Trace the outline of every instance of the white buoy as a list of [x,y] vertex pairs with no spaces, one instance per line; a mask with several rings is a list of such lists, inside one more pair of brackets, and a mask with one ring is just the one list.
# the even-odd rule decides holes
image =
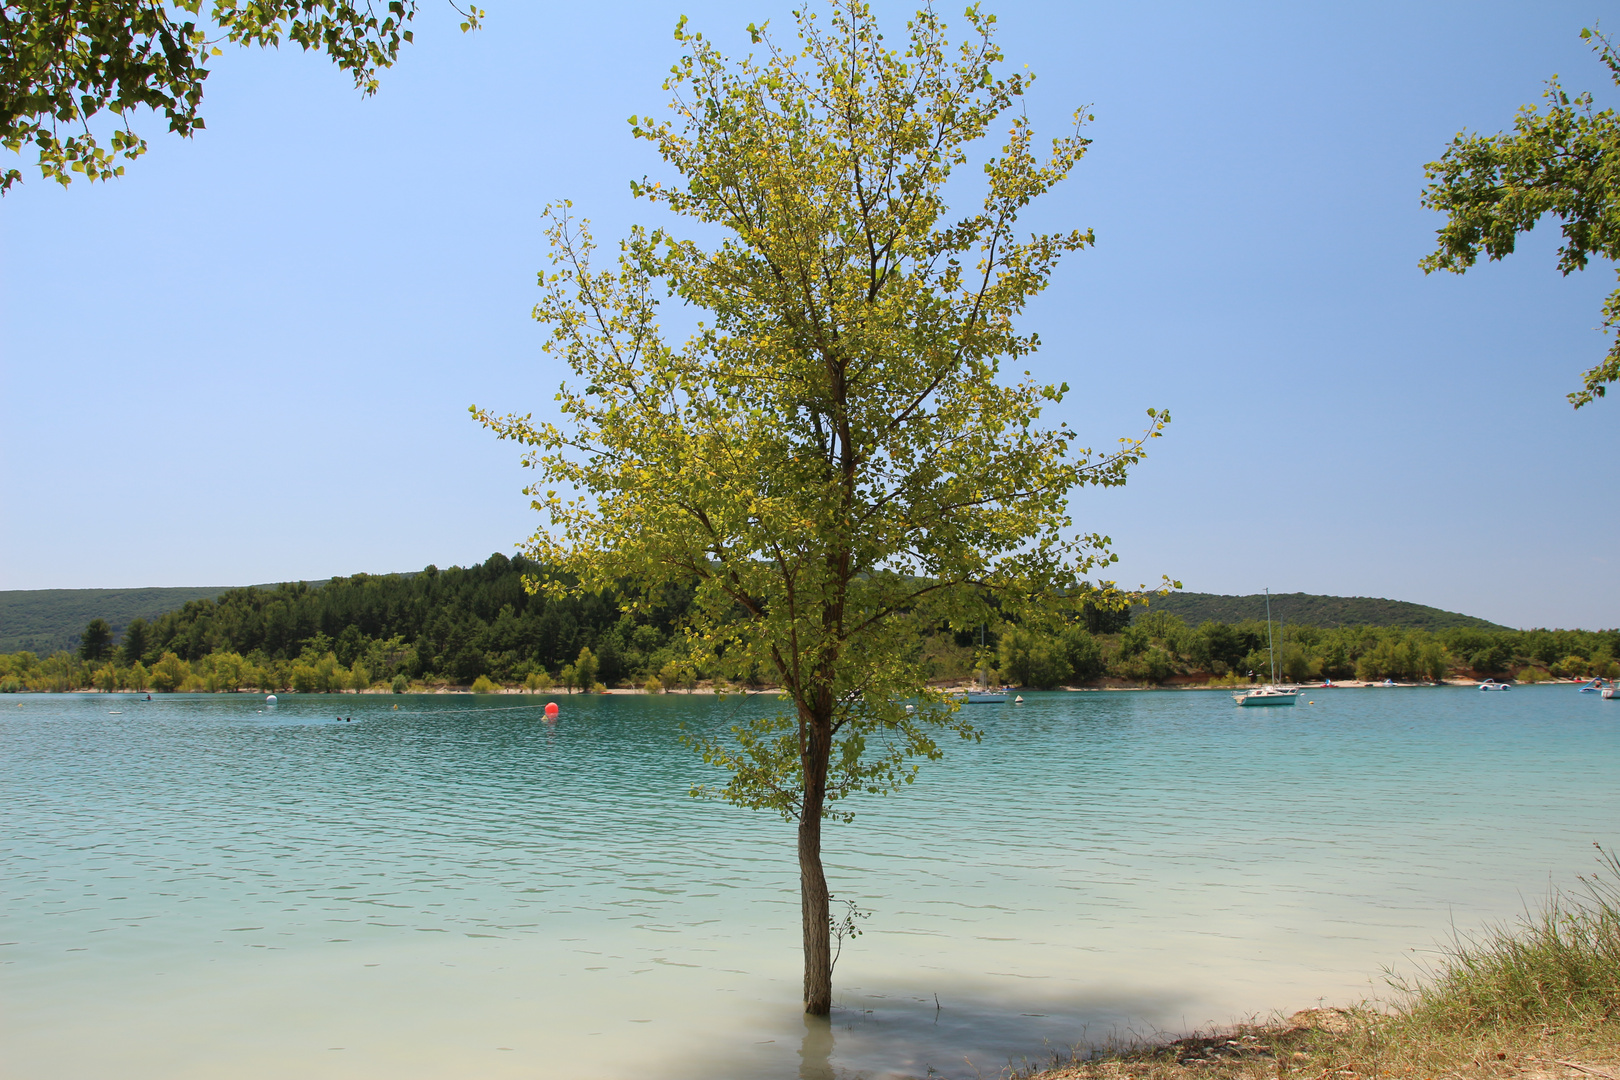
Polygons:
[[266,705],[275,705],[277,702],[277,698],[275,694],[269,694],[266,699]]

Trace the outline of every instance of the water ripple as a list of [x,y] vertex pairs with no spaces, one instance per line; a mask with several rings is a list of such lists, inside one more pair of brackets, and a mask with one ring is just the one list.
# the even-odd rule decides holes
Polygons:
[[838,964],[839,1010],[825,1032],[798,1019],[797,890],[791,831],[777,819],[686,797],[703,767],[675,741],[678,726],[717,732],[768,699],[564,698],[562,722],[548,726],[531,710],[481,708],[470,698],[288,696],[272,711],[248,696],[126,701],[112,717],[104,696],[29,696],[0,713],[0,766],[8,796],[0,816],[0,928],[8,1076],[550,1076],[793,1077],[817,1054],[833,1075],[971,1075],[1120,1024],[1176,1026],[1367,993],[1369,976],[1460,927],[1511,914],[1544,888],[1590,869],[1591,840],[1610,841],[1620,820],[1620,728],[1600,705],[1565,688],[1527,688],[1510,696],[1447,690],[1322,692],[1317,706],[1249,714],[1215,693],[1032,695],[1023,707],[981,711],[985,742],[955,747],[902,797],[861,802],[855,827],[830,827],[826,850],[833,891],[876,913]]

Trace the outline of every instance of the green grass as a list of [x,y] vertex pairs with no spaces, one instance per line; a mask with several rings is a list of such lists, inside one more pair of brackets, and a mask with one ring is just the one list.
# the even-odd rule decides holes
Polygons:
[[1541,908],[1471,935],[1455,934],[1430,965],[1412,978],[1387,977],[1396,994],[1394,1001],[1358,1003],[1343,1009],[1318,1009],[1169,1040],[1128,1040],[1098,1056],[1043,1071],[1013,1071],[1030,1080],[1362,1080],[1569,1080],[1620,1077],[1620,858],[1599,846],[1600,873],[1581,878],[1578,890],[1553,890]]
[[1456,936],[1437,963],[1416,980],[1390,980],[1403,998],[1398,1011],[1404,1023],[1418,1029],[1431,1028],[1461,1032],[1602,1022],[1620,1017],[1620,864],[1615,854],[1598,847],[1604,872],[1583,878],[1578,892],[1555,890],[1540,910],[1472,936]]

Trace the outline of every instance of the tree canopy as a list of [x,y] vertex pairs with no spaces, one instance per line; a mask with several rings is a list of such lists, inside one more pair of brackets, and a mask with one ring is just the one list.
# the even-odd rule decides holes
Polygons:
[[[1146,431],[1102,455],[1080,447],[1071,427],[1040,422],[1068,387],[1002,378],[1003,364],[1035,353],[1039,339],[1014,325],[1028,300],[1044,289],[1060,257],[1092,244],[1089,230],[1020,234],[1020,213],[1069,174],[1087,148],[1078,124],[1041,153],[1020,103],[1031,77],[1003,71],[991,14],[968,8],[968,40],[956,44],[932,9],[916,13],[900,50],[887,46],[866,4],[839,0],[826,13],[796,11],[798,46],[784,47],[762,27],[748,27],[763,56],[732,60],[682,20],[675,33],[684,52],[669,78],[671,119],[631,118],[633,136],[650,142],[678,179],[638,181],[632,192],[694,225],[704,243],[663,228],[634,228],[607,269],[596,266],[590,228],[564,203],[549,210],[552,259],[534,315],[552,328],[547,346],[579,379],[559,390],[560,423],[473,411],[503,438],[522,442],[542,479],[526,490],[549,521],[532,538],[532,554],[595,589],[627,582],[627,600],[678,585],[695,590],[683,628],[695,657],[769,675],[788,705],[780,714],[736,727],[733,742],[702,742],[703,759],[730,774],[716,794],[744,807],[772,809],[798,826],[807,1013],[830,1008],[829,906],[820,850],[823,817],[850,818],[842,800],[857,793],[891,793],[912,782],[919,761],[940,757],[937,736],[977,734],[928,684],[918,646],[924,626],[963,628],[1008,616],[1119,598],[1086,576],[1116,560],[1106,535],[1075,534],[1067,504],[1079,485],[1119,485],[1169,418],[1151,408]],[[684,341],[668,338],[660,325],[662,298],[672,298],[704,319]],[[973,184],[978,204],[954,218],[947,197]]]
[[[389,0],[380,15],[370,3],[345,0],[213,0],[207,20],[199,19],[202,0],[6,0],[0,15],[0,142],[15,153],[34,146],[40,175],[67,186],[75,173],[93,181],[123,175],[125,162],[145,153],[147,141],[133,130],[131,112],[144,108],[164,115],[170,131],[185,137],[206,126],[200,112],[208,58],[222,54],[218,44],[277,46],[284,40],[327,54],[367,96],[377,90],[379,70],[393,65],[403,44],[411,41],[417,0]],[[104,144],[91,125],[104,112],[117,118]],[[462,31],[475,29],[484,13],[471,5],[463,14]],[[0,193],[23,178],[20,168],[0,172]]]
[[82,634],[79,654],[81,658],[90,661],[104,660],[112,654],[112,632],[110,626],[106,620],[99,617],[91,620]]
[[[1555,76],[1547,82],[1545,111],[1528,104],[1519,110],[1512,134],[1483,135],[1459,133],[1439,160],[1427,164],[1423,205],[1449,215],[1439,234],[1437,250],[1419,263],[1426,273],[1441,270],[1463,273],[1476,262],[1481,251],[1494,261],[1513,252],[1519,234],[1530,231],[1548,214],[1562,221],[1563,240],[1556,265],[1566,275],[1585,268],[1593,254],[1613,260],[1620,256],[1620,122],[1613,109],[1596,110],[1590,92],[1571,97]],[[1567,395],[1576,409],[1606,394],[1607,385],[1620,379],[1620,343],[1618,339],[1601,362],[1583,374],[1583,387]],[[1607,38],[1591,29],[1582,29],[1616,84],[1620,87],[1620,56]],[[1611,333],[1620,325],[1620,289],[1616,289],[1603,305],[1603,328]]]

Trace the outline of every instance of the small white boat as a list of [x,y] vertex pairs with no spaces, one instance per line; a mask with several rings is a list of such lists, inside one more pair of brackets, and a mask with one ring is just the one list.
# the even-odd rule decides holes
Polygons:
[[1301,692],[1299,687],[1291,686],[1263,685],[1233,695],[1237,705],[1241,707],[1295,705]]
[[1604,688],[1600,693],[1600,697],[1605,700],[1620,700],[1620,689],[1613,685]]
[[[965,689],[961,691],[963,704],[1001,704],[1008,700],[1007,694],[1002,690],[992,689],[989,684],[989,672],[987,667],[981,669],[981,683],[979,689]],[[982,655],[985,648],[985,627],[981,624],[980,651]]]
[[1478,685],[1481,691],[1507,691],[1511,689],[1510,684],[1497,682],[1492,678],[1488,678]]
[[1268,654],[1273,682],[1233,694],[1236,704],[1241,707],[1266,706],[1294,706],[1301,692],[1301,687],[1290,685],[1279,685],[1276,681],[1280,674],[1271,633],[1271,611],[1269,601],[1269,587],[1266,591],[1266,611],[1268,638]]

